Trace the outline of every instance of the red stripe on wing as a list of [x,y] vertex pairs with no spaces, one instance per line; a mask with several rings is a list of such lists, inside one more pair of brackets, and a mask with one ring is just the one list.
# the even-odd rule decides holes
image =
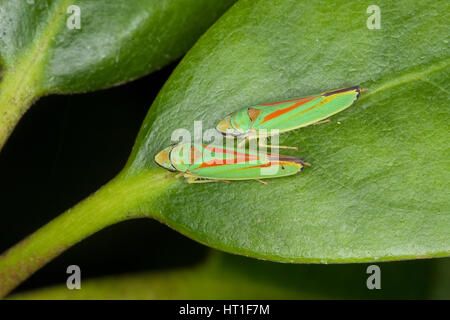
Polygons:
[[232,154],[236,156],[232,159],[224,159],[223,158],[222,163],[216,163],[215,161],[211,161],[211,163],[204,162],[196,169],[211,167],[219,166],[225,164],[235,164],[239,163],[248,162],[252,160],[256,160],[254,161],[260,160],[260,157],[256,155],[251,155],[246,153],[240,152],[233,150],[229,150],[217,147],[213,147],[205,145],[203,145],[204,148],[216,153],[225,153]]
[[299,101],[291,106],[281,109],[275,111],[269,114],[265,117],[261,123],[261,124],[284,114],[316,98],[316,96],[312,96],[314,97],[301,98],[303,99]]
[[260,106],[271,106],[288,102],[299,101],[301,101],[305,99],[315,98],[317,96],[312,96],[310,97],[305,97],[293,99],[281,101],[275,102],[274,103],[260,104]]

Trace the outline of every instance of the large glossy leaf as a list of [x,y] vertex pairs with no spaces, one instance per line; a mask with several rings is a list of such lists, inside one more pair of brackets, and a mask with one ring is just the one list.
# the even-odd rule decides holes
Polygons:
[[159,68],[185,53],[199,37],[235,0],[130,0],[125,2],[118,0],[78,0],[30,0],[24,1],[0,0],[0,65],[2,69],[2,83],[0,83],[0,146],[20,116],[34,99],[49,93],[73,93],[104,88],[134,79]]
[[381,10],[381,29],[368,29],[366,8],[372,3],[357,1],[334,2],[316,1],[243,1],[239,2],[218,21],[186,56],[158,96],[146,119],[127,167],[128,172],[136,173],[153,166],[153,155],[171,142],[171,133],[178,128],[193,129],[193,120],[202,120],[204,129],[214,127],[218,119],[240,107],[316,93],[335,88],[358,84],[367,89],[356,105],[333,117],[331,123],[309,127],[282,135],[279,144],[299,146],[298,154],[313,165],[296,176],[271,180],[269,187],[253,181],[224,184],[189,185],[183,181],[175,182],[154,205],[143,209],[158,213],[157,218],[190,237],[208,245],[231,252],[271,260],[293,262],[346,262],[405,259],[448,255],[450,251],[450,200],[445,189],[450,177],[448,160],[449,70],[448,31],[445,12],[450,8],[447,1],[381,1],[377,3]]

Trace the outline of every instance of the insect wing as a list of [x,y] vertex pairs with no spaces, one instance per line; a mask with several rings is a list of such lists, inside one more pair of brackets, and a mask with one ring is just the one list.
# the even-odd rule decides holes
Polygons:
[[278,157],[274,157],[266,153],[259,153],[255,151],[241,150],[235,148],[229,149],[217,146],[203,146],[203,151],[210,156],[204,156],[205,161],[200,164],[191,167],[189,172],[197,176],[212,179],[235,180],[260,179],[277,177],[295,174],[300,171],[303,167],[300,159],[292,157],[288,160],[287,158],[283,160],[282,156]]
[[268,130],[277,129],[281,132],[288,131],[304,127],[328,118],[333,115],[344,110],[350,106],[358,99],[361,90],[358,86],[328,91],[316,96],[305,97],[272,103],[258,105],[242,109],[233,114],[231,121],[234,128],[244,132],[251,130]]

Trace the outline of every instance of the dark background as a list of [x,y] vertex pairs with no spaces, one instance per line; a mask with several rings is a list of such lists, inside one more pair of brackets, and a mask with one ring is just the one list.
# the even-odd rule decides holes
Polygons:
[[[91,93],[45,97],[36,102],[21,120],[0,154],[0,209],[1,218],[0,253],[10,247],[98,189],[122,169],[129,155],[140,127],[155,97],[179,61],[177,61],[157,72],[124,85]],[[66,267],[74,263],[82,268],[83,279],[149,270],[164,270],[197,264],[206,259],[209,249],[150,219],[140,219],[120,223],[105,229],[79,243],[48,264],[20,286],[15,292],[66,282]],[[340,265],[328,266],[318,265],[290,266],[235,257],[231,259],[248,276],[260,281],[272,280],[295,288],[300,286],[309,291],[326,296],[330,294],[339,298],[344,290],[356,291],[353,297],[428,298],[437,284],[440,288],[438,297],[450,298],[450,290],[442,289],[442,283],[450,283],[450,273],[444,270],[448,264],[449,259],[407,261],[383,264],[383,283],[387,284],[381,292],[369,292],[365,287],[366,265]],[[293,274],[303,278],[301,285],[291,281]]]
[[[140,127],[154,99],[176,65],[178,61],[161,70],[133,82],[113,88],[90,93],[60,96],[54,95],[42,98],[33,105],[21,120],[0,154],[0,190],[1,216],[0,253],[5,250],[89,195],[94,192],[120,172],[127,160]],[[206,248],[153,220],[141,219],[125,222],[109,227],[77,244],[40,270],[20,286],[19,291],[51,284],[63,283],[67,280],[66,267],[71,264],[78,264],[83,271],[83,278],[145,270],[163,269],[195,264],[205,256]]]

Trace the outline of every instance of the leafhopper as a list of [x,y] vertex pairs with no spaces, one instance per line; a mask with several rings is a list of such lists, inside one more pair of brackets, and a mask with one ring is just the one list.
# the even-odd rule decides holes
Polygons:
[[241,149],[237,147],[232,148],[220,146],[200,144],[201,143],[179,143],[168,147],[159,152],[155,157],[155,161],[158,165],[167,170],[179,173],[186,178],[188,183],[201,183],[219,181],[244,180],[255,180],[267,184],[261,179],[273,178],[293,175],[303,170],[304,166],[309,164],[300,159],[295,157]]
[[[227,138],[240,137],[249,139],[260,138],[263,140],[268,137],[267,132],[276,129],[281,133],[320,123],[331,116],[344,110],[352,105],[359,97],[362,90],[359,86],[333,90],[322,93],[318,95],[298,98],[273,103],[261,104],[243,108],[228,115],[216,125],[216,129]],[[294,147],[272,146],[272,147],[298,149]]]

